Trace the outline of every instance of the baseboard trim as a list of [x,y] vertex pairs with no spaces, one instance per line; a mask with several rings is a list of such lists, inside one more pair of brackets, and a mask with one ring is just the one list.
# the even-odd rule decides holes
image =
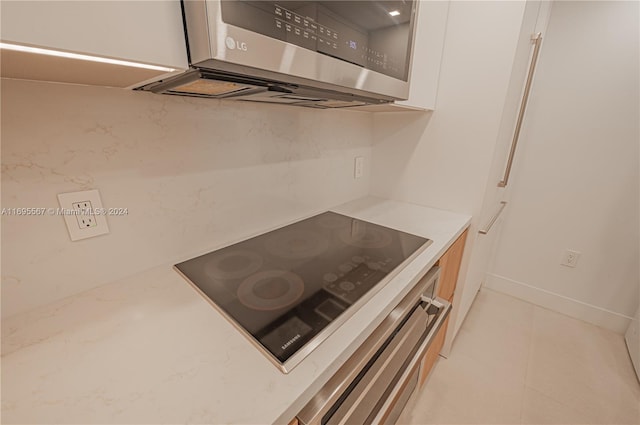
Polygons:
[[554,311],[579,319],[610,330],[620,334],[624,334],[630,323],[633,318],[592,305],[558,294],[520,282],[499,275],[488,273],[483,283],[483,287],[515,297]]

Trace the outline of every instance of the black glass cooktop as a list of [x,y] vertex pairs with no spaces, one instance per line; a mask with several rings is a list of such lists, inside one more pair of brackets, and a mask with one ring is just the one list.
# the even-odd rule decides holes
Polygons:
[[429,245],[431,240],[332,212],[327,212],[178,264],[175,268],[203,293],[220,311],[240,329],[286,373],[349,316],[381,285],[409,258]]

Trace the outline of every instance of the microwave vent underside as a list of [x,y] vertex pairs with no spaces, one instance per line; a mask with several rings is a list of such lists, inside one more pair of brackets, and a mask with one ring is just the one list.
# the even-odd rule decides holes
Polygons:
[[298,95],[290,93],[283,93],[275,91],[271,91],[264,87],[259,87],[224,81],[220,81],[205,79],[201,79],[171,88],[165,92],[168,94],[216,98],[225,98],[250,102],[284,104],[324,109],[329,108],[339,108],[361,106],[366,105],[366,102],[355,100],[342,100],[330,99],[325,97]]
[[367,105],[367,103],[359,100],[340,100],[318,97],[290,94],[285,94],[268,91],[256,93],[234,96],[235,99],[243,101],[266,103],[287,104],[291,105],[324,109],[331,108],[341,108]]
[[379,102],[367,99],[355,97],[344,93],[336,93],[311,87],[299,86],[281,82],[262,80],[246,76],[227,74],[206,70],[192,70],[168,80],[149,84],[137,89],[172,95],[224,99],[262,103],[283,104],[321,109],[355,107]]
[[233,82],[209,80],[207,79],[199,79],[172,88],[167,91],[173,94],[190,95],[194,95],[206,97],[223,97],[244,92],[257,90],[257,87]]

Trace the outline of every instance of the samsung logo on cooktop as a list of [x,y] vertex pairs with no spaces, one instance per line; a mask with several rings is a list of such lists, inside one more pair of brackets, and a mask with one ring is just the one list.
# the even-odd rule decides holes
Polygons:
[[282,350],[285,350],[290,346],[296,341],[301,338],[301,336],[300,334],[296,334],[296,335],[284,344],[281,347]]

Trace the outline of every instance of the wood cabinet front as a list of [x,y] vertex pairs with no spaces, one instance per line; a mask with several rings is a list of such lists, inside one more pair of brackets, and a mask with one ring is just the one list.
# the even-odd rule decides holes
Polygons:
[[[457,281],[468,230],[465,230],[438,261],[440,269],[440,278],[437,290],[437,297],[452,302],[455,292]],[[436,362],[444,344],[449,320],[448,316],[436,335],[431,345],[423,357],[420,373],[419,382],[419,386],[423,385]]]
[[439,260],[438,264],[441,269],[441,274],[437,292],[437,296],[446,300],[452,302],[455,291],[457,281],[468,230],[465,230],[462,234],[452,245]]

